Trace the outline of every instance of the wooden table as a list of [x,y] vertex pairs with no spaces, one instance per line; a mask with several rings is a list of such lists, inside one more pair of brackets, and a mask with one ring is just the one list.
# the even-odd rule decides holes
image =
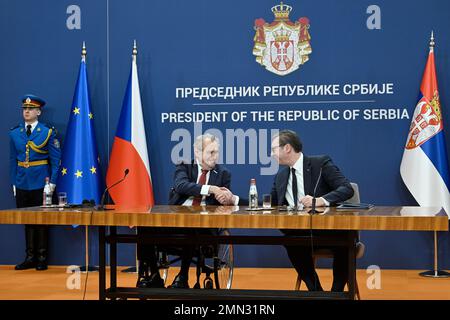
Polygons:
[[[233,297],[249,299],[262,298],[283,298],[287,299],[303,297],[353,299],[355,295],[356,269],[355,246],[358,230],[448,231],[448,218],[444,210],[436,207],[376,207],[366,210],[339,210],[335,208],[327,208],[322,213],[311,215],[305,211],[289,212],[279,210],[250,212],[241,207],[221,207],[211,206],[201,207],[165,206],[156,206],[143,208],[117,208],[105,211],[97,211],[93,208],[32,208],[0,210],[0,224],[86,225],[99,227],[99,299],[156,297],[161,298],[189,298],[193,299],[206,298],[212,299]],[[174,289],[170,290],[158,289],[117,288],[117,243],[137,243],[136,235],[125,235],[117,234],[117,226],[179,227],[245,229],[308,229],[349,230],[349,237],[336,243],[335,239],[321,239],[314,244],[329,244],[346,246],[349,251],[349,275],[348,292],[340,293],[326,293],[291,291],[227,290],[200,290]],[[195,238],[196,243],[269,244],[307,244],[310,239],[292,236],[205,236]],[[110,256],[110,288],[106,290],[106,245],[109,244]],[[188,237],[174,239],[167,236],[149,240],[157,242],[183,241],[185,243],[194,241]]]

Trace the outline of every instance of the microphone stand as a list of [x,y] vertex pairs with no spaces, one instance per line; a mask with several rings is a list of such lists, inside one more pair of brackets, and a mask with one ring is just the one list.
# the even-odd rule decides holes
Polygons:
[[85,227],[85,240],[86,244],[85,249],[85,265],[80,267],[80,272],[84,273],[91,272],[98,272],[100,267],[89,265],[89,234],[88,229],[89,231],[89,227],[87,224]]
[[[80,271],[85,273],[90,272],[98,272],[99,268],[95,266],[90,266],[89,263],[89,228],[86,224],[85,241],[86,239],[85,256],[85,266],[80,267]],[[111,186],[105,189],[101,199],[101,203],[100,206],[94,207],[94,203],[93,202],[83,201],[83,205],[86,206],[92,206],[98,211],[112,210],[113,209],[106,208],[104,203],[105,201],[106,192],[121,182],[125,179],[129,172],[129,171],[128,167],[124,172],[124,177],[115,183]]]
[[[323,165],[323,163],[320,168],[320,170],[318,178],[313,192],[313,196],[311,210],[308,211],[308,212],[310,219],[310,235],[311,253],[311,257],[314,257],[314,245],[313,226],[313,217],[312,219],[313,214],[321,213],[321,211],[316,210],[316,193],[319,181],[320,181],[322,173]],[[318,277],[315,270],[314,271],[314,290],[317,290],[317,277]]]
[[314,196],[312,200],[312,205],[311,209],[308,213],[314,214],[321,213],[324,211],[320,211],[316,210],[316,197]]
[[323,211],[316,210],[316,193],[319,181],[320,181],[322,173],[322,169],[323,167],[321,166],[318,179],[317,180],[314,190],[312,202],[311,210],[308,211],[309,214],[313,214],[322,213]]
[[115,186],[124,181],[129,172],[129,171],[128,167],[124,172],[124,177],[109,187],[106,188],[102,196],[101,200],[100,205],[96,207],[96,210],[99,211],[113,210],[113,209],[105,207],[105,201],[106,193]]

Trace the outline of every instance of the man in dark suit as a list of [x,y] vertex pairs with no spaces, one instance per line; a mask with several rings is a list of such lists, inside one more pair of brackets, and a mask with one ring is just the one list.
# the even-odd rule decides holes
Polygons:
[[[273,187],[271,192],[273,205],[287,205],[293,207],[311,207],[315,195],[316,207],[331,206],[351,198],[354,191],[349,182],[334,164],[329,156],[305,156],[302,151],[303,147],[298,135],[294,132],[289,130],[282,130],[272,141],[272,156],[282,165],[287,166],[280,169],[275,177]],[[316,272],[310,246],[286,246],[287,253],[293,265],[310,290],[323,291]],[[333,280],[332,291],[341,292],[348,280],[348,254],[346,249],[342,247],[327,247],[332,249],[334,257],[333,266]],[[313,230],[313,238],[322,236],[333,237],[347,237],[347,231],[337,231]],[[311,230],[281,230],[288,235],[311,236]]]
[[[237,205],[240,198],[232,194],[230,190],[231,180],[231,173],[223,166],[217,164],[219,153],[219,143],[215,136],[208,134],[197,137],[194,146],[195,159],[189,164],[182,163],[176,166],[174,177],[174,186],[170,193],[169,205],[197,206],[202,205]],[[148,277],[145,276],[137,282],[139,287],[164,287],[163,281],[160,277],[157,265],[156,250],[155,246],[148,245],[138,247],[138,259],[150,268],[151,275]],[[195,246],[186,245],[181,247],[182,251],[181,260],[181,270],[172,283],[171,288],[189,288],[188,281],[189,269],[194,252]],[[144,238],[146,234],[153,233],[188,234],[217,232],[217,229],[173,228],[141,228],[138,233]]]

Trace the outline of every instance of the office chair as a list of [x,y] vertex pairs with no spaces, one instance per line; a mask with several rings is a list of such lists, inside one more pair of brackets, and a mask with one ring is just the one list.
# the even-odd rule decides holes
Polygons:
[[[324,258],[333,258],[333,254],[331,250],[327,249],[315,249],[313,255],[314,263],[316,263],[317,259]],[[346,201],[348,202],[353,203],[360,203],[360,196],[358,184],[354,183],[351,183],[352,188],[354,189],[354,193],[353,197]],[[365,249],[365,244],[360,241],[358,232],[358,239],[356,243],[356,259],[360,258],[364,255]],[[295,290],[299,290],[301,285],[302,278],[298,275],[295,286]],[[355,290],[356,298],[360,301],[360,295],[357,280],[355,283]]]

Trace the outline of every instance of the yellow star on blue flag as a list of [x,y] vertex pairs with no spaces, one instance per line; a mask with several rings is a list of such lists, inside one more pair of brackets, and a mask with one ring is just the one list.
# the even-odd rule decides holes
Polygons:
[[80,204],[85,200],[94,200],[96,204],[99,204],[103,187],[101,178],[99,172],[98,153],[94,127],[94,123],[91,108],[85,56],[83,55],[81,62],[73,100],[70,110],[70,116],[67,128],[64,147],[62,151],[61,168],[57,183],[59,191],[66,192],[69,204]]

